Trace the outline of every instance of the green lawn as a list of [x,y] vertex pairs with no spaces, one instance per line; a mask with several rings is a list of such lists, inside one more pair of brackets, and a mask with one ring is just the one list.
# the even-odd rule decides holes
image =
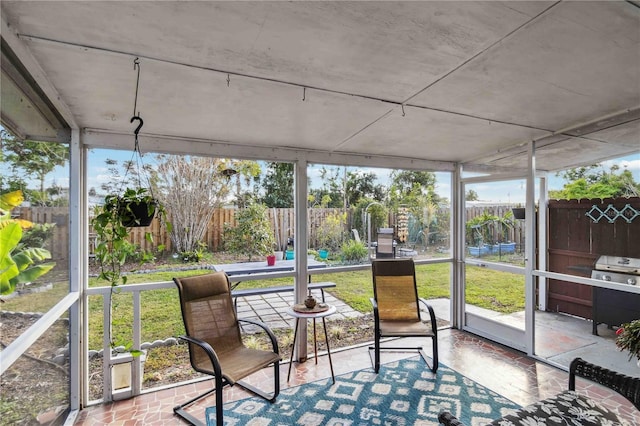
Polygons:
[[[467,303],[504,313],[516,312],[524,309],[524,277],[477,267],[467,267],[467,286],[466,293]],[[179,335],[184,333],[180,311],[177,289],[167,289],[143,292],[141,297],[142,309],[142,341],[150,341]],[[369,300],[373,295],[371,280],[371,273],[369,269],[361,271],[313,275],[313,281],[331,281],[337,284],[336,288],[330,290],[334,295],[357,310],[363,312],[371,312],[371,305]],[[416,269],[420,296],[427,299],[449,297],[449,288],[450,264],[418,265]],[[53,290],[41,293],[35,293],[7,300],[2,307],[4,311],[18,311],[45,312],[67,293],[68,283],[55,283]],[[113,331],[116,341],[131,341],[132,310],[131,305],[131,294],[122,292],[114,295],[113,318]],[[102,296],[90,296],[89,301],[89,324],[90,328],[89,347],[93,349],[102,348],[103,323]],[[169,271],[146,274],[131,274],[128,280],[129,284],[149,282],[168,281],[175,276],[187,276],[210,272],[205,270],[193,270],[180,272]],[[271,280],[242,282],[242,288],[252,288],[284,285],[293,283],[293,278],[281,278]],[[90,287],[103,286],[107,284],[92,277],[89,283]]]

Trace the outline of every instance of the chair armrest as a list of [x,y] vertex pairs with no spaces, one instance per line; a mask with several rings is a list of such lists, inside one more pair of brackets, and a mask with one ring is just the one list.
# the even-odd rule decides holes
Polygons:
[[[210,359],[213,367],[216,378],[222,378],[222,372],[218,357],[213,348],[206,342],[202,340],[189,336],[179,336],[179,339],[183,340],[198,346],[203,349]],[[199,370],[192,362],[193,369],[202,373],[211,374],[208,372]]]
[[252,324],[257,326],[263,329],[268,335],[272,345],[274,353],[279,354],[279,348],[278,343],[276,337],[272,331],[267,325],[262,322],[254,320],[246,319],[238,319],[238,322],[242,322]]
[[575,390],[575,377],[577,376],[602,385],[617,392],[629,400],[636,408],[640,410],[640,378],[627,376],[607,369],[588,362],[580,358],[576,358],[570,363],[569,380],[569,390]]
[[437,337],[437,324],[435,314],[433,309],[429,303],[424,299],[423,298],[419,298],[419,300],[427,309],[429,313],[432,331],[435,337],[436,335]]
[[444,411],[439,413],[438,417],[438,421],[444,425],[445,426],[464,426],[464,424],[459,421],[454,415],[449,412]]

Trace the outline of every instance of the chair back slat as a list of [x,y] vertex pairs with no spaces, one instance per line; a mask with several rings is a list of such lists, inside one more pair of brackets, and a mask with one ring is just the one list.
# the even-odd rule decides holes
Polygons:
[[420,321],[420,316],[415,275],[415,266],[412,259],[396,259],[392,260],[373,260],[372,266],[374,293],[374,297],[378,305],[379,316],[381,320],[413,320]]

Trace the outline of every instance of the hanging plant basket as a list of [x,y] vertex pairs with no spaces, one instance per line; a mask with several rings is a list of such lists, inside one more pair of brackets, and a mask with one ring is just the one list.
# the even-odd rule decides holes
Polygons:
[[512,212],[515,219],[519,219],[521,220],[525,219],[525,208],[512,208]]
[[122,196],[108,196],[105,200],[105,211],[114,212],[111,221],[117,220],[122,227],[145,227],[150,225],[156,213],[159,209],[159,204],[157,200],[150,195],[146,189],[132,189],[128,188]]
[[150,225],[155,216],[158,204],[155,199],[148,201],[143,200],[138,202],[129,201],[131,202],[120,201],[118,208],[118,212],[121,216],[122,224],[126,227],[145,227]]

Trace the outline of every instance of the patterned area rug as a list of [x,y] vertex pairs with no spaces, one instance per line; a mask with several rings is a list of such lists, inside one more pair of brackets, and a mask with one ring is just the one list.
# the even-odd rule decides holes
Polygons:
[[[399,425],[438,425],[437,416],[441,410],[450,411],[466,425],[480,425],[500,417],[520,407],[514,403],[441,364],[437,374],[433,374],[421,358],[418,357],[382,365],[377,376],[371,368],[337,376],[335,385],[330,379],[315,382],[283,390],[273,404],[260,398],[251,398],[224,404],[224,425],[274,426],[279,425]],[[215,425],[215,407],[206,409],[207,425]]]

